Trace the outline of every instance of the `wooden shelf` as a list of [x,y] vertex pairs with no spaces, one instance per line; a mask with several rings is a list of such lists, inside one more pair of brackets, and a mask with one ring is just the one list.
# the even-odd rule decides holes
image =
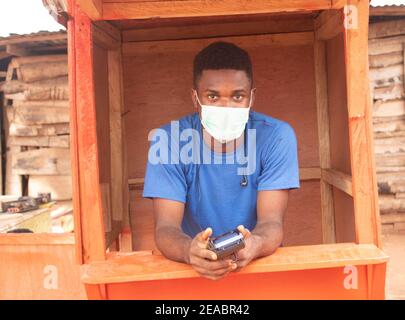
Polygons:
[[[288,271],[342,267],[349,265],[367,265],[384,263],[388,261],[388,256],[373,244],[363,244],[359,245],[351,243],[342,243],[340,244],[334,244],[291,247],[283,247],[278,249],[273,255],[258,259],[239,272],[229,275],[235,277],[239,273],[254,273]],[[81,266],[82,281],[87,284],[117,283],[153,280],[161,280],[199,277],[200,275],[189,265],[172,261],[167,259],[161,255],[155,255],[150,251],[135,252],[111,255],[107,261],[95,262]]]

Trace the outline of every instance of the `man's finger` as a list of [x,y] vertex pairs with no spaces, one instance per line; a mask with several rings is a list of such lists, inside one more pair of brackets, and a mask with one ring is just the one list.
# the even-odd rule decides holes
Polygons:
[[217,260],[217,256],[213,251],[203,248],[202,248],[198,250],[193,250],[193,254],[201,258],[204,258],[209,260],[216,261]]
[[249,237],[251,234],[251,232],[246,228],[242,225],[239,225],[237,228],[242,234],[243,235],[245,239]]
[[203,231],[198,234],[198,239],[201,241],[206,241],[212,234],[212,229],[209,227],[207,228]]

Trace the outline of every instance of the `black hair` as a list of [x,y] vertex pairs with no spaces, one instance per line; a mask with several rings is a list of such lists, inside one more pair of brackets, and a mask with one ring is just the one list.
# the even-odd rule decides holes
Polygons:
[[203,70],[210,70],[229,69],[245,71],[252,85],[253,85],[253,74],[251,61],[248,52],[232,43],[219,41],[210,44],[199,52],[194,58],[193,75],[194,87],[197,88],[197,83],[202,74]]

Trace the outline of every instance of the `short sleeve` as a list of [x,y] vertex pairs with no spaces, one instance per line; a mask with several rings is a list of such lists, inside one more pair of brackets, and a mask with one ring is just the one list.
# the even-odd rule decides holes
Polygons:
[[258,191],[267,190],[290,189],[295,189],[300,187],[297,142],[296,136],[294,130],[288,123],[282,122],[279,126],[278,131],[269,139],[267,147],[263,149],[262,162],[262,169],[258,177]]
[[185,175],[181,164],[170,161],[171,152],[168,133],[164,129],[159,129],[160,134],[155,134],[150,144],[144,182],[143,197],[146,198],[163,198],[178,201],[185,203],[186,202],[187,186]]

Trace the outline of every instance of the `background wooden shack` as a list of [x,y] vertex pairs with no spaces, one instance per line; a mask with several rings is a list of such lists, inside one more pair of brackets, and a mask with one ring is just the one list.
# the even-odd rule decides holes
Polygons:
[[[53,200],[64,201],[65,205],[71,208],[72,191],[71,184],[71,172],[69,138],[69,105],[68,101],[67,40],[66,32],[41,32],[25,35],[13,35],[0,39],[0,51],[3,64],[3,79],[0,89],[3,94],[3,128],[4,172],[2,184],[6,195],[20,196],[24,195],[37,196],[39,192],[50,192]],[[70,216],[70,229],[73,230],[73,222]]]
[[[402,5],[396,5],[371,8],[369,36],[369,45],[370,85],[373,104],[373,121],[376,167],[379,192],[379,202],[383,232],[400,231],[405,229],[405,97],[404,92],[405,23],[405,3]],[[396,3],[401,4],[401,0]]]

